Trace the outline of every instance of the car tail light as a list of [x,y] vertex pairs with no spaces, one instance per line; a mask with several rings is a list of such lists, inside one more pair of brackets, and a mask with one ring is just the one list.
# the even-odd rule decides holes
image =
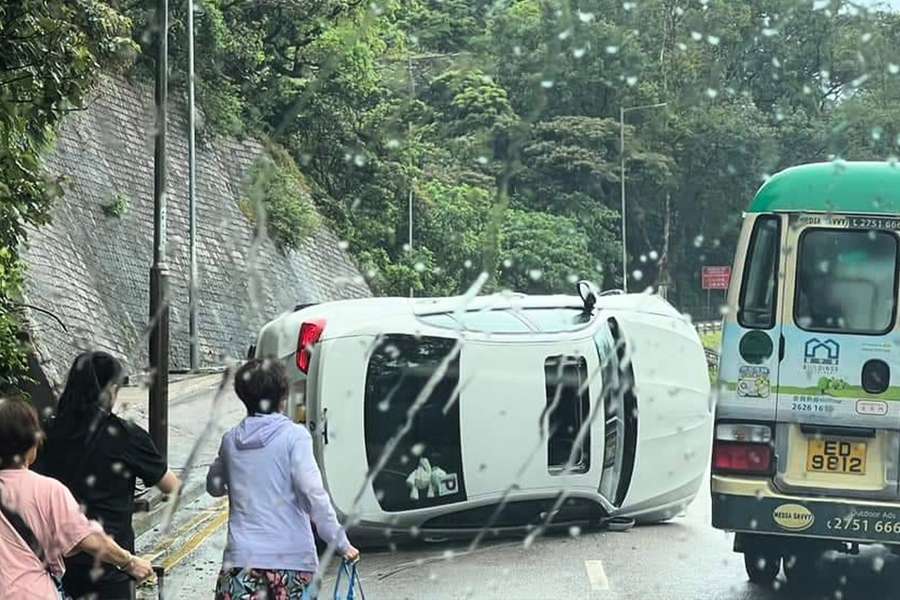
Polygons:
[[714,472],[721,473],[767,474],[771,472],[772,462],[772,447],[767,443],[752,443],[715,440],[713,448],[712,468]]
[[296,358],[297,366],[301,372],[308,373],[311,357],[311,349],[314,344],[318,342],[325,328],[325,319],[317,319],[302,323],[299,334]]

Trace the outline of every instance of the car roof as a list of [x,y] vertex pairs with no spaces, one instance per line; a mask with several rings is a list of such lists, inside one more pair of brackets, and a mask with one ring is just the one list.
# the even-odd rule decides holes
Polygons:
[[[417,333],[428,327],[435,327],[421,319],[430,315],[451,314],[462,307],[467,311],[564,308],[579,310],[584,306],[578,296],[557,295],[495,294],[467,299],[463,297],[414,299],[398,297],[367,298],[320,303],[297,311],[285,313],[268,323],[261,329],[257,342],[258,347],[273,355],[283,356],[296,350],[298,332],[303,323],[322,318],[326,323],[321,340],[357,335],[392,333]],[[604,311],[652,314],[678,319],[686,318],[659,296],[643,293],[600,296],[596,302],[597,315],[601,315]],[[532,331],[512,333],[505,339],[528,342],[562,336],[584,336],[585,329],[599,321],[596,316],[583,327],[562,330]],[[475,332],[490,335],[495,334],[487,331]],[[438,329],[450,329],[439,325]]]
[[751,213],[776,212],[833,212],[843,214],[900,214],[900,166],[893,162],[836,161],[815,163],[788,168],[769,178],[758,190],[748,210]]

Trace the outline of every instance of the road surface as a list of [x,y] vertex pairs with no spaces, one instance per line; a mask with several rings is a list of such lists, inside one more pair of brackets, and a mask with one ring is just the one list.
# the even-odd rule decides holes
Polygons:
[[[800,590],[786,583],[782,574],[773,588],[765,589],[747,583],[741,555],[731,553],[731,536],[709,527],[710,501],[705,489],[684,516],[662,525],[638,527],[626,532],[566,532],[542,538],[526,548],[521,539],[493,540],[473,552],[466,552],[466,545],[432,544],[406,548],[395,552],[365,552],[360,567],[367,600],[545,599],[662,600],[783,600],[795,598],[877,599],[900,598],[900,560],[880,548],[870,548],[857,557],[841,556],[828,563],[821,574],[822,591]],[[225,526],[221,526],[204,539],[197,549],[174,568],[165,580],[166,598],[211,598],[225,540]],[[321,597],[331,599],[331,576],[325,582]],[[143,597],[154,597],[153,590],[144,590]]]

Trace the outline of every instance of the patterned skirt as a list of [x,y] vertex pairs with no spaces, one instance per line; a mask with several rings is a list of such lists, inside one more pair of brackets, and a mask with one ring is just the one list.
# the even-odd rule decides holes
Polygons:
[[215,600],[300,600],[306,588],[312,580],[314,574],[292,570],[252,569],[246,568],[234,568],[221,570],[217,580]]

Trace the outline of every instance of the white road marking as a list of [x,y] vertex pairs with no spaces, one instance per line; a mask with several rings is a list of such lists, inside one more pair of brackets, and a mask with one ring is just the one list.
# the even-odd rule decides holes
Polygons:
[[596,591],[605,590],[609,590],[609,582],[605,573],[602,562],[601,560],[585,560],[585,566],[592,590]]

